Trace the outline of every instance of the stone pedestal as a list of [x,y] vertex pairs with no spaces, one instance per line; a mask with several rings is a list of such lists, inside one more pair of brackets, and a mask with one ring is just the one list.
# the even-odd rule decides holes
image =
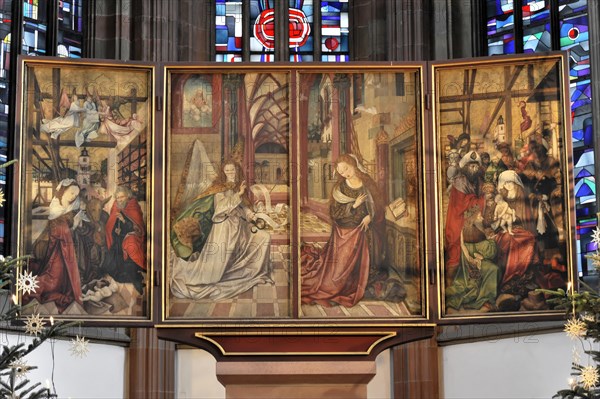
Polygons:
[[245,398],[275,399],[296,398],[342,398],[346,399],[355,398],[367,398],[367,384],[375,375],[376,371],[375,362],[370,360],[360,361],[309,361],[297,362],[275,361],[239,361],[219,362],[216,369],[217,379],[226,387],[226,398],[230,399]]

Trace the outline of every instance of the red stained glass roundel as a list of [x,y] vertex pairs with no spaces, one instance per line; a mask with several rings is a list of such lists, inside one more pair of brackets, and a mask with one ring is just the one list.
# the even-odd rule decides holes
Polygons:
[[574,27],[568,31],[568,35],[571,40],[575,40],[579,37],[579,33],[580,33],[578,28]]
[[330,37],[325,40],[325,45],[328,50],[333,51],[339,46],[339,40],[333,37]]
[[[310,36],[311,30],[308,20],[304,12],[298,9],[289,9],[289,47],[300,47],[304,45]],[[271,8],[263,10],[257,18],[254,25],[254,35],[259,42],[267,49],[273,49],[275,45],[274,30],[275,20],[274,13],[274,9]]]
[[257,40],[267,49],[274,49],[274,21],[275,23],[274,14],[274,9],[270,8],[263,11],[258,17],[254,25],[254,34]]

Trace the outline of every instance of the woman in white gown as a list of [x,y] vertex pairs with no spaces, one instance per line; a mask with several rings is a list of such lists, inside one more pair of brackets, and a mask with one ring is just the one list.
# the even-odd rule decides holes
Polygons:
[[252,222],[256,219],[254,212],[250,209],[246,194],[246,184],[243,180],[241,167],[236,162],[227,162],[223,164],[218,181],[200,195],[175,219],[171,233],[172,255],[171,292],[175,297],[194,299],[223,299],[235,297],[259,284],[272,283],[270,256],[270,234],[255,227]]

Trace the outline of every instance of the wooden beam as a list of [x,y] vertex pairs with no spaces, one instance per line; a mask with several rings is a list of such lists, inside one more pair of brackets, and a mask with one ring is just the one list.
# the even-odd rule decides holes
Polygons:
[[[96,141],[87,142],[80,147],[103,148],[116,148],[117,144],[116,142]],[[75,140],[60,140],[60,146],[65,147],[76,147]],[[38,139],[32,141],[33,145],[38,145],[43,147],[47,146],[48,142],[44,140],[36,140]]]

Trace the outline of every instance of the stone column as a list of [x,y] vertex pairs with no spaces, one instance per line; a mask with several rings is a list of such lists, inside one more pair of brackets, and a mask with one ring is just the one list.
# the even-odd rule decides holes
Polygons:
[[[380,61],[393,58],[386,57],[386,20],[392,15],[387,13],[386,2],[379,0],[354,0],[350,13],[351,27],[350,38],[351,42],[350,53],[352,61]],[[395,2],[398,0],[391,0]]]
[[429,398],[434,399],[440,397],[439,386],[439,374],[438,347],[436,337],[431,339],[412,342],[392,348],[392,362],[394,399]]
[[129,373],[127,383],[127,397],[145,399],[167,399],[175,397],[175,343],[157,339],[157,332],[155,328],[137,328],[130,330],[131,343],[127,355]]
[[95,0],[90,0],[88,6],[90,11],[90,15],[86,17],[87,26],[84,46],[87,50],[86,56],[93,58],[124,60],[128,60],[132,59],[131,50],[131,38],[132,0],[117,0],[113,1]]
[[420,0],[387,0],[385,3],[386,7],[387,23],[387,54],[388,60],[408,61],[417,60],[415,61],[429,60],[431,56],[431,49],[429,32],[434,26],[431,20],[429,2]]

